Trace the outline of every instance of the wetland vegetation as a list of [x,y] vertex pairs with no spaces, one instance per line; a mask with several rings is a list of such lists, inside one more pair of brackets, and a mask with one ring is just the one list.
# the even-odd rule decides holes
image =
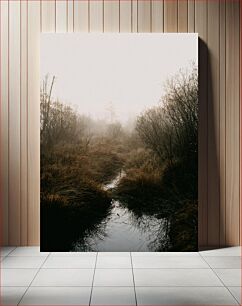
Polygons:
[[110,116],[109,120],[101,120],[82,114],[73,107],[52,97],[52,90],[55,85],[55,76],[51,79],[46,76],[41,85],[41,230],[41,251],[104,251],[108,250],[119,251],[193,251],[197,249],[197,210],[198,194],[197,185],[198,173],[197,169],[198,159],[198,88],[197,69],[194,65],[189,72],[181,71],[167,81],[165,93],[157,104],[146,109],[125,125],[114,119],[112,106],[109,107]]

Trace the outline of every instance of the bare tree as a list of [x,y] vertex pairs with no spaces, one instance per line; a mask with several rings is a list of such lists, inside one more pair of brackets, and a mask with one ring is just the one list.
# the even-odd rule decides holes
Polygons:
[[41,136],[41,140],[44,140],[48,142],[49,135],[48,134],[48,130],[50,122],[50,108],[52,91],[55,79],[54,75],[51,82],[50,88],[48,88],[48,76],[47,74],[43,81],[42,85],[40,89],[40,116],[41,114],[40,120]]
[[174,78],[167,82],[166,93],[160,100],[160,105],[149,109],[137,118],[136,129],[144,144],[155,152],[162,161],[166,160],[171,163],[180,158],[190,158],[193,156],[197,155],[197,141],[198,119],[198,93],[197,70],[194,66],[189,74],[181,72]]
[[41,88],[40,103],[41,125],[40,123],[41,139],[41,145],[49,148],[52,146],[61,142],[77,142],[85,144],[86,148],[89,144],[91,139],[91,135],[85,134],[86,130],[85,120],[80,116],[77,113],[73,108],[69,106],[64,104],[58,100],[51,97],[52,93],[53,87],[55,80],[55,75],[52,79],[50,86],[48,86],[48,75],[44,80]]

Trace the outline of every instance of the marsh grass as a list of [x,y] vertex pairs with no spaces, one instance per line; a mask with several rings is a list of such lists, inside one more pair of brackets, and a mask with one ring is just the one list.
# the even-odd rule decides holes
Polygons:
[[[156,250],[187,251],[197,250],[197,183],[198,177],[197,170],[198,154],[197,150],[198,110],[198,95],[197,70],[194,66],[190,74],[181,73],[170,80],[167,84],[166,94],[162,97],[160,103],[138,115],[132,129],[125,128],[118,122],[109,122],[97,120],[81,115],[71,107],[51,98],[51,92],[54,82],[54,78],[48,90],[47,78],[41,90],[41,250],[72,250],[78,240],[79,247],[90,233],[97,235],[101,224],[107,220],[111,212],[111,205],[112,199],[117,199],[134,214],[134,218],[138,224],[148,216],[160,220],[162,232],[165,224],[165,234],[160,232]],[[120,172],[124,173],[115,187],[110,190],[105,190],[104,186],[112,181]]]

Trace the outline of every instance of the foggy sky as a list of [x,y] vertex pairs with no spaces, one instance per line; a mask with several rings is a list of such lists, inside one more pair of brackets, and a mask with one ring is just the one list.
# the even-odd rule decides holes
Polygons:
[[53,92],[53,96],[66,103],[76,107],[80,113],[85,114],[97,119],[105,119],[109,121],[119,120],[124,123],[148,107],[156,105],[163,93],[162,87],[167,78],[178,72],[180,68],[190,67],[192,62],[198,63],[198,41],[197,34],[107,34],[41,34],[40,67],[40,80],[48,73],[57,76]]

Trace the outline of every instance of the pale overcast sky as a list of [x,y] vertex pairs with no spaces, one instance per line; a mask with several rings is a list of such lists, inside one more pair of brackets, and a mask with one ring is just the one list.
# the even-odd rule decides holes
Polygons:
[[76,107],[80,113],[100,119],[110,119],[110,103],[115,113],[115,118],[123,123],[147,108],[157,104],[163,92],[162,87],[167,78],[177,73],[182,68],[190,67],[192,62],[198,63],[198,38],[197,34],[103,34],[41,34],[41,48],[40,53],[41,81],[46,74],[57,76],[53,96],[66,103]]

